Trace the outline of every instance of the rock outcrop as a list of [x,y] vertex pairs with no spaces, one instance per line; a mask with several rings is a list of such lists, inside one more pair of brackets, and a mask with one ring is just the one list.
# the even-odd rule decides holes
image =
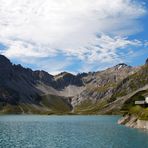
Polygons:
[[144,120],[139,120],[138,117],[137,117],[133,115],[127,115],[125,116],[118,121],[118,124],[122,124],[128,127],[135,128],[144,129],[148,130],[148,121]]

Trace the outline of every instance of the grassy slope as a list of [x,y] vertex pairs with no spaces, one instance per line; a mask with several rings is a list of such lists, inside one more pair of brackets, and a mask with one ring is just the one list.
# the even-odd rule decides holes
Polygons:
[[78,114],[99,114],[99,110],[100,110],[108,103],[105,101],[101,101],[94,103],[90,100],[85,100],[87,101],[83,101],[82,103],[75,107],[74,112]]
[[143,90],[145,91],[141,91],[132,96],[131,98],[126,101],[122,108],[122,111],[126,113],[127,114],[132,115],[130,114],[137,116],[139,119],[144,120],[148,120],[148,107],[147,107],[140,105],[135,105],[135,101],[137,101],[144,100],[145,98],[148,94],[148,90]]
[[41,96],[41,102],[38,104],[24,103],[20,103],[17,105],[5,104],[5,105],[1,103],[0,106],[0,114],[23,114],[21,113],[28,114],[66,114],[70,112],[71,111],[71,107],[66,98],[58,96],[50,95],[44,95],[46,96]]
[[66,98],[58,96],[50,95],[45,95],[47,96],[42,96],[41,103],[45,106],[51,109],[52,111],[62,113],[66,113],[70,112],[72,108],[70,104],[66,99]]

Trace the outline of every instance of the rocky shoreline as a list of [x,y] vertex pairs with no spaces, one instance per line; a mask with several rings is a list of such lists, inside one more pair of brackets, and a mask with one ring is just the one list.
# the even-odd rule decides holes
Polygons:
[[138,117],[137,117],[133,115],[125,115],[125,116],[118,120],[118,124],[120,124],[124,125],[128,127],[141,129],[145,129],[148,130],[148,121],[146,120],[139,120]]

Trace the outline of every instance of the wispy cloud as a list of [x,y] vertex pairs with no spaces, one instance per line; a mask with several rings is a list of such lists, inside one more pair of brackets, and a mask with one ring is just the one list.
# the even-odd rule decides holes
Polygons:
[[[104,0],[42,0],[0,0],[1,5],[0,6],[0,42],[8,48],[0,52],[11,58],[16,58],[22,60],[24,60],[29,63],[29,58],[33,58],[37,60],[37,58],[47,58],[43,63],[48,63],[47,57],[51,58],[61,54],[64,54],[67,58],[72,57],[73,61],[76,57],[86,63],[90,63],[92,65],[97,61],[104,63],[117,61],[121,60],[120,54],[127,55],[120,49],[128,48],[132,46],[139,46],[143,43],[137,40],[130,40],[126,37],[134,34],[141,31],[142,29],[138,20],[141,17],[146,14],[145,6],[141,3],[135,0],[116,0],[112,1]],[[60,66],[55,70],[57,71],[62,70]],[[63,70],[67,65],[66,61],[63,67],[62,66]],[[34,62],[39,65],[36,66],[41,68],[41,64]],[[60,65],[55,62],[55,65]]]
[[144,44],[145,47],[148,47],[148,41],[145,41]]

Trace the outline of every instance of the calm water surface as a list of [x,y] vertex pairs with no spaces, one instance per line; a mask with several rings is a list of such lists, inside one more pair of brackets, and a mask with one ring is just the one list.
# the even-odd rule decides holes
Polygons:
[[9,116],[0,116],[0,148],[148,148],[148,132],[136,129],[127,128],[121,125],[117,125],[117,120],[121,117],[117,116],[33,116],[35,115],[29,116],[22,116],[13,115]]

